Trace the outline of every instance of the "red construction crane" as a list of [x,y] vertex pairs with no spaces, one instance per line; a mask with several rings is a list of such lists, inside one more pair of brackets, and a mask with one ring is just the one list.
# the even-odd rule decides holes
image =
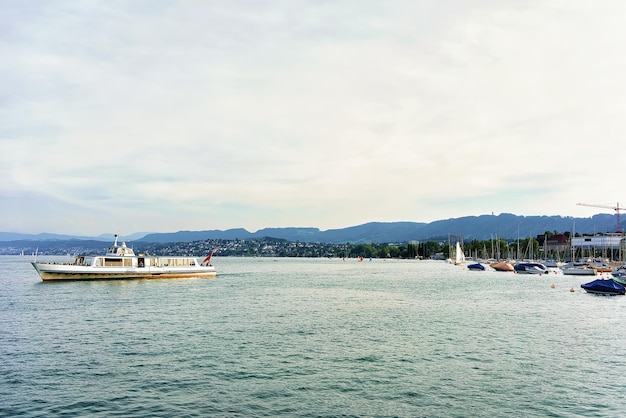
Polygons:
[[612,209],[616,211],[617,219],[617,233],[621,233],[620,220],[620,211],[626,210],[625,208],[620,207],[619,203],[618,203],[614,206],[610,205],[596,204],[581,203],[577,203],[577,205],[601,208]]

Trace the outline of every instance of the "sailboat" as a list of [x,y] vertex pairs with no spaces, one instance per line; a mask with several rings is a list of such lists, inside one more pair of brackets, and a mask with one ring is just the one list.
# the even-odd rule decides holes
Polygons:
[[465,261],[465,256],[461,247],[460,243],[457,241],[456,245],[455,254],[454,264],[457,265],[464,264],[466,260]]

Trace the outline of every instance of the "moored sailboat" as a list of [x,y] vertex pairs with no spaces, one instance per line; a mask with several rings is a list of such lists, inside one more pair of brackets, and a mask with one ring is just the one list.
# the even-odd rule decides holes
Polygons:
[[466,258],[461,246],[460,242],[457,241],[454,250],[450,249],[453,253],[449,259],[448,257],[448,262],[449,262],[456,265],[464,264],[466,262]]
[[454,264],[457,265],[464,264],[466,260],[465,255],[463,251],[459,242],[457,240],[456,247],[455,256],[455,260]]

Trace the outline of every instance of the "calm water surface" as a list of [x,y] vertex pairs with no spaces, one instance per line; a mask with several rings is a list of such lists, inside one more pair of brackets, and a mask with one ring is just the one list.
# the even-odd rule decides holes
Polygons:
[[215,258],[218,276],[211,279],[42,283],[29,262],[31,257],[0,257],[0,416],[228,416],[287,416],[310,417],[341,416],[462,417],[525,416],[534,417],[626,417],[626,297],[590,296],[578,287],[590,278],[557,275],[529,276],[491,272],[473,272],[443,262],[321,259]]

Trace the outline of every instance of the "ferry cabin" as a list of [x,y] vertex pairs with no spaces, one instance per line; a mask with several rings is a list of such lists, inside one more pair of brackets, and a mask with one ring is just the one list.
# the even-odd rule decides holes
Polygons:
[[105,267],[132,267],[136,268],[151,267],[185,267],[196,266],[197,260],[191,257],[173,257],[168,256],[164,257],[138,256],[106,256],[77,256],[73,264],[82,266]]

